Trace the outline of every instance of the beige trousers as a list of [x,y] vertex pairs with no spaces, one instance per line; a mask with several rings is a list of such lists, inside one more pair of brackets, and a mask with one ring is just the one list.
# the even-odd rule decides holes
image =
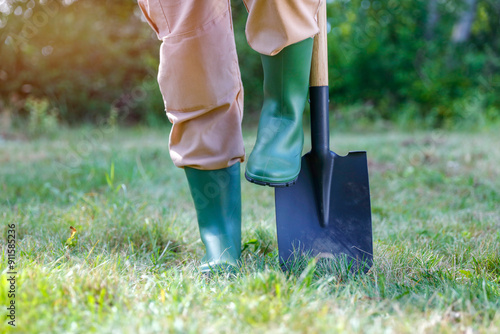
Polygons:
[[[236,51],[229,0],[138,0],[139,5],[149,24],[156,32],[162,43],[160,50],[160,62],[158,80],[168,118],[173,125],[171,130],[169,146],[171,158],[176,166],[181,167],[185,166],[205,170],[211,170],[229,167],[235,163],[244,161],[245,155],[241,130],[241,123],[243,115],[243,90]],[[246,35],[249,45],[260,54],[274,55],[287,46],[313,36],[319,31],[316,20],[316,16],[321,0],[243,0],[249,13],[246,26]]]

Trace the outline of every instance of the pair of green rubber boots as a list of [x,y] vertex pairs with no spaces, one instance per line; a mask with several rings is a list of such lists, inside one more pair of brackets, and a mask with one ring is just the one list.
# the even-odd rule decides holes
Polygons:
[[[245,175],[246,179],[253,183],[275,187],[292,185],[296,180],[300,171],[301,157],[304,139],[302,125],[302,117],[307,97],[313,42],[313,38],[286,47],[274,56],[261,55],[264,73],[264,102],[260,118],[256,143],[247,163]],[[241,205],[240,162],[224,169],[206,171],[186,167],[185,171],[195,206],[201,238],[206,248],[206,253],[201,262],[200,272],[222,272],[234,270],[238,265],[241,253]]]

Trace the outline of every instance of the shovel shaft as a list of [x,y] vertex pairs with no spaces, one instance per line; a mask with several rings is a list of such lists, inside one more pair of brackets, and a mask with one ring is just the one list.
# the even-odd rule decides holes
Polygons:
[[318,12],[318,18],[319,33],[315,36],[314,41],[312,60],[311,66],[310,85],[311,87],[324,86],[328,86],[328,59],[327,36],[327,25],[326,4],[326,0],[324,0]]
[[323,157],[329,154],[330,150],[329,145],[329,115],[328,111],[329,107],[329,86],[320,86],[318,87],[309,87],[311,118],[311,152],[319,157]]
[[311,128],[312,152],[319,157],[323,157],[329,153],[329,99],[328,76],[328,62],[327,31],[326,0],[324,0],[320,8],[318,14],[318,24],[321,31],[314,37],[314,43],[311,66],[310,88]]

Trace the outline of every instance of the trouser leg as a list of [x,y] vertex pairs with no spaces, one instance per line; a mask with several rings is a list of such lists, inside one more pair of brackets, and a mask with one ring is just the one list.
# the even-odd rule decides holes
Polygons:
[[323,0],[295,0],[291,1],[275,0],[243,0],[247,8],[249,13],[246,26],[246,34],[249,45],[256,51],[261,54],[273,56],[279,53],[283,48],[307,39],[314,36],[319,32],[319,28],[317,24],[317,15],[319,7]]
[[241,124],[243,113],[243,90],[236,51],[229,0],[185,0],[181,1],[165,0],[139,0],[139,4],[150,24],[162,41],[160,52],[160,62],[158,78],[160,88],[165,104],[166,113],[172,125],[169,144],[170,154],[175,165],[179,167],[187,166],[203,170],[221,169],[243,161],[245,156],[241,130]]

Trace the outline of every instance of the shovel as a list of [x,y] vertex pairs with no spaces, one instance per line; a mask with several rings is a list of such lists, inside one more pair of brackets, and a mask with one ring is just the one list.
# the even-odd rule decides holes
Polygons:
[[346,265],[350,272],[367,272],[372,265],[373,257],[371,211],[366,151],[351,152],[343,157],[329,150],[329,102],[326,15],[326,7],[324,3],[318,14],[318,22],[321,32],[315,37],[311,69],[310,88],[311,132],[312,150],[303,156],[301,162],[301,171],[295,185],[289,187],[275,188],[275,198],[278,244],[280,261],[285,270],[299,256],[311,256],[319,258],[331,258]]

